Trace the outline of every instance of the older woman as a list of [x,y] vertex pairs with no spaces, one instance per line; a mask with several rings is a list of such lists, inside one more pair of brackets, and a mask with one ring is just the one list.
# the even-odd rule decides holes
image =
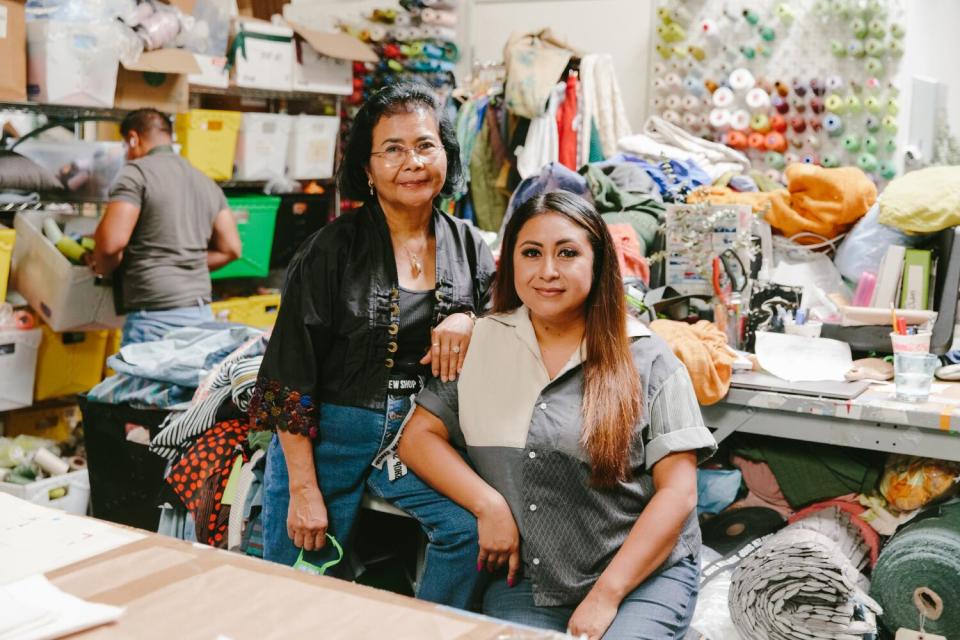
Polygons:
[[[683,638],[693,613],[698,585],[700,536],[695,513],[697,457],[709,455],[717,446],[702,421],[690,377],[664,342],[627,317],[614,245],[602,219],[590,205],[575,195],[556,192],[535,197],[519,208],[506,227],[494,294],[494,313],[479,321],[471,352],[456,383],[430,382],[416,400],[418,407],[406,425],[399,449],[401,459],[433,486],[477,515],[482,563],[492,570],[507,565],[507,581],[494,581],[484,596],[484,613],[512,621],[604,640]],[[466,448],[476,469],[466,464],[453,447]]]
[[476,316],[488,302],[494,263],[490,252],[473,228],[442,213],[434,206],[438,196],[452,194],[461,176],[460,156],[453,129],[430,89],[417,83],[385,87],[362,106],[350,132],[339,176],[341,195],[366,202],[362,208],[344,215],[307,240],[288,269],[283,301],[262,365],[250,411],[256,427],[277,431],[268,451],[264,483],[264,554],[266,559],[293,565],[302,548],[316,565],[333,555],[327,534],[347,544],[365,491],[383,498],[417,519],[430,540],[417,597],[458,607],[466,607],[476,581],[476,523],[471,513],[438,494],[402,465],[394,454],[399,429],[425,376],[432,375],[446,381],[457,377],[467,351]]

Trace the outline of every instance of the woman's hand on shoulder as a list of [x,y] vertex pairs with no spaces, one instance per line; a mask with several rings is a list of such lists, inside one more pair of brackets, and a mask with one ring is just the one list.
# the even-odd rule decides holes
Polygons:
[[480,552],[478,558],[478,572],[484,568],[492,572],[507,564],[508,568],[507,582],[511,587],[515,583],[520,566],[520,535],[511,511],[506,501],[500,494],[496,495],[478,510],[477,514]]
[[466,313],[454,313],[443,320],[431,333],[431,348],[420,362],[425,365],[431,365],[433,376],[440,377],[443,382],[455,380],[462,369],[467,350],[469,346],[475,323],[474,319]]

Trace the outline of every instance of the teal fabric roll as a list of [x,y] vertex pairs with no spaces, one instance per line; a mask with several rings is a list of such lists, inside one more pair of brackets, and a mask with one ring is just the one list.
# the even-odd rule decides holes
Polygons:
[[927,613],[924,628],[926,632],[945,636],[949,640],[960,640],[960,502],[934,509],[936,514],[905,527],[890,540],[880,555],[872,577],[871,595],[882,605],[884,612],[880,619],[883,625],[893,634],[901,627],[919,629],[920,607],[925,608]]

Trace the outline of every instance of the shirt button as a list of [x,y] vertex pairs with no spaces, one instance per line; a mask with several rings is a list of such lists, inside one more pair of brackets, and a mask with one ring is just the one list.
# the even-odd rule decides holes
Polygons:
[[537,505],[535,504],[530,504],[529,506],[529,510],[532,512],[537,510]]
[[395,323],[388,326],[387,331],[389,335],[394,336],[398,334],[399,329],[399,325]]
[[547,406],[548,405],[544,402],[542,402],[541,404],[540,402],[539,408],[542,410],[546,410]]
[[540,559],[538,558],[534,558],[532,561],[532,562],[535,566],[539,566],[540,562]]
[[388,368],[392,368],[394,365],[394,360],[391,358],[387,358],[385,361],[385,366]]
[[532,459],[536,458],[536,454],[534,451],[530,451],[528,454],[529,458]]

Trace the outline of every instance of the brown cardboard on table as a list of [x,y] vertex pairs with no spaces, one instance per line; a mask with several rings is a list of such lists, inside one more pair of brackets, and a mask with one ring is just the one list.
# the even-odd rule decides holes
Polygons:
[[119,72],[115,100],[115,107],[123,109],[154,108],[167,113],[180,113],[186,111],[189,105],[189,89],[188,74],[200,72],[200,68],[193,54],[183,49],[161,49],[154,51],[144,52],[136,62],[129,65],[123,64]]
[[0,101],[26,101],[26,39],[25,16],[25,0],[0,0]]
[[547,640],[563,636],[544,631],[512,627],[486,618],[465,615],[421,601],[332,578],[312,576],[286,567],[245,556],[151,534],[146,538],[46,574],[52,583],[66,592],[90,601],[127,608],[117,623],[98,627],[70,637],[87,640],[116,638],[206,640],[222,637],[234,640],[276,638],[322,638],[326,640],[355,640],[383,638],[418,640]]

